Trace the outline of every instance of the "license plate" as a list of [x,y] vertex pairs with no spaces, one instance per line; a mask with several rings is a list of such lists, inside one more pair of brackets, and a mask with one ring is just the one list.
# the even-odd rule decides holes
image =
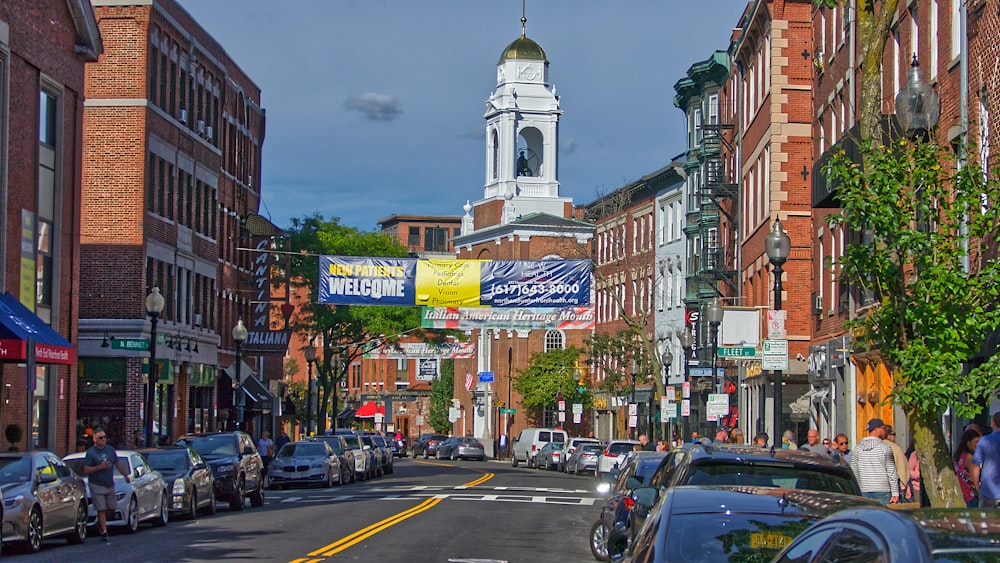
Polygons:
[[792,542],[792,537],[774,533],[752,533],[750,545],[752,549],[764,548],[773,549],[780,549],[785,547]]

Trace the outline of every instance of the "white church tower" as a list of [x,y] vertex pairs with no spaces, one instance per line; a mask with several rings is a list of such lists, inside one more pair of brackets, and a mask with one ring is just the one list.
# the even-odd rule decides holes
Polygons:
[[561,217],[565,215],[565,205],[572,199],[559,197],[558,167],[558,128],[561,111],[555,87],[548,83],[549,62],[542,47],[525,35],[526,17],[521,17],[522,35],[503,50],[497,65],[497,87],[487,101],[485,111],[487,142],[486,182],[483,201],[476,202],[476,206],[495,201],[504,201],[501,223],[506,224],[520,216],[536,213],[545,213]]

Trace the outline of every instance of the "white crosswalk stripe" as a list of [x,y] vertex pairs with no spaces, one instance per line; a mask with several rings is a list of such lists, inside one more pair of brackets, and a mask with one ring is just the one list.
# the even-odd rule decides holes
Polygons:
[[581,495],[591,491],[542,488],[520,487],[477,487],[473,489],[468,487],[422,486],[372,488],[356,489],[353,494],[330,494],[318,493],[306,497],[299,494],[284,497],[279,493],[272,494],[267,502],[287,504],[291,503],[326,504],[357,500],[383,500],[388,501],[411,500],[415,498],[438,498],[461,501],[507,502],[538,504],[553,504],[579,506],[592,506],[600,500],[597,496]]

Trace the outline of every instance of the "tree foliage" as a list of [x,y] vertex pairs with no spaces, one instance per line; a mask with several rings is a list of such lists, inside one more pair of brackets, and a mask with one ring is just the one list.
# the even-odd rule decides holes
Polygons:
[[946,410],[968,418],[978,413],[982,401],[1000,388],[1000,358],[994,355],[984,362],[980,356],[986,336],[1000,324],[1000,266],[990,245],[1000,219],[1000,190],[995,180],[987,180],[975,162],[960,168],[954,153],[931,142],[901,140],[888,146],[866,142],[864,166],[852,162],[842,153],[834,157],[827,169],[844,211],[828,220],[862,236],[861,240],[848,245],[840,261],[841,281],[862,288],[874,301],[850,324],[863,335],[855,340],[855,349],[866,347],[877,351],[896,375],[891,399],[905,411],[922,463],[923,477],[934,506],[961,506],[961,496],[939,420]]
[[436,432],[447,433],[451,428],[451,423],[448,418],[449,409],[452,405],[452,399],[454,395],[454,359],[442,360],[440,377],[432,382],[430,395],[428,423]]
[[616,396],[625,396],[633,385],[631,373],[633,361],[636,366],[636,383],[643,384],[650,382],[650,376],[654,367],[646,354],[642,345],[638,342],[632,329],[627,329],[614,333],[597,333],[588,343],[593,364],[604,374],[604,379],[598,384],[598,389]]
[[522,397],[521,405],[529,416],[537,419],[542,409],[556,407],[557,395],[560,391],[567,404],[582,403],[586,408],[592,404],[592,395],[588,389],[579,387],[576,371],[583,350],[575,347],[570,348],[551,350],[547,352],[532,354],[526,368],[513,377],[513,387]]

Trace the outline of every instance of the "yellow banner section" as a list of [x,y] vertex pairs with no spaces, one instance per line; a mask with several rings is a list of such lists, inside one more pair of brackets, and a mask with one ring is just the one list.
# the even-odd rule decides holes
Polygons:
[[481,260],[419,260],[417,264],[415,284],[416,305],[433,306],[481,307],[480,300]]

